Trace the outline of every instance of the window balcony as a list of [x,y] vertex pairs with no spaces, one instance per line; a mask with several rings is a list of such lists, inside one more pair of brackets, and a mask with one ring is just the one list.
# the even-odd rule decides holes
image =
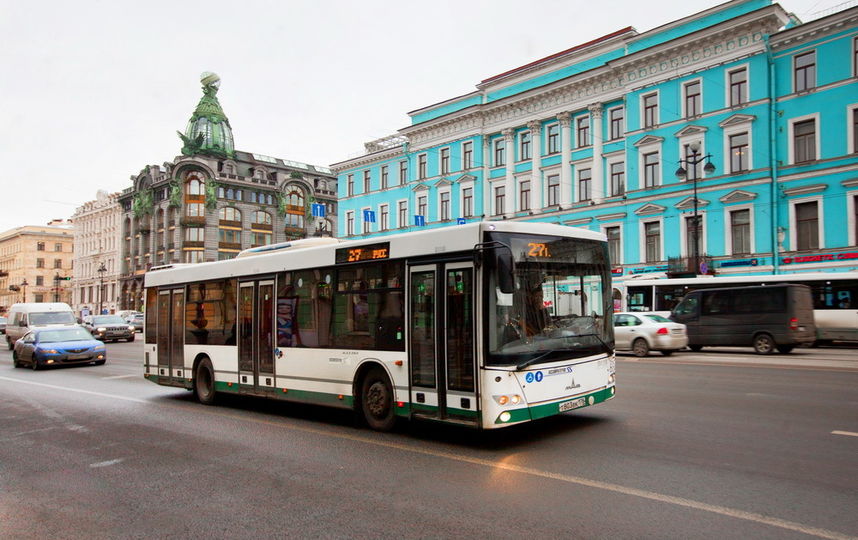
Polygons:
[[205,216],[184,216],[181,220],[181,224],[184,226],[204,226],[206,220]]

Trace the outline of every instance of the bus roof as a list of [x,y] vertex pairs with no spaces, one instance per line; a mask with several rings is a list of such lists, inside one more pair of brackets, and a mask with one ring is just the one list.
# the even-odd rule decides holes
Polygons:
[[777,283],[836,280],[858,280],[858,271],[848,271],[846,272],[814,272],[770,275],[716,276],[689,278],[666,278],[644,279],[631,279],[625,281],[625,287],[671,285],[696,285],[719,286],[728,286],[736,284]]
[[500,221],[479,222],[383,236],[377,236],[317,246],[295,248],[279,251],[263,252],[251,257],[204,263],[169,265],[150,270],[145,276],[146,287],[279,272],[294,269],[334,266],[336,250],[360,246],[390,243],[390,259],[397,259],[442,253],[468,251],[481,241],[485,231],[524,233],[569,237],[605,241],[606,237],[602,233],[574,227],[545,223]]

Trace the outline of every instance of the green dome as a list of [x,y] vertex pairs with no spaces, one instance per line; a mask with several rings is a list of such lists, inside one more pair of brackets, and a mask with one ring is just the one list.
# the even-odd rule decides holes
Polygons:
[[234,147],[233,136],[229,122],[222,109],[216,96],[220,83],[219,77],[215,73],[206,72],[201,75],[204,96],[202,97],[189,121],[184,134],[178,133],[184,143],[182,153],[186,155],[205,154],[220,157],[234,157]]

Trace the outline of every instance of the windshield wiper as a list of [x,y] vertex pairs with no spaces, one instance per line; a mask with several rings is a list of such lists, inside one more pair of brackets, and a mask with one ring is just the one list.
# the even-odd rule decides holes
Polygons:
[[600,343],[603,346],[606,353],[611,354],[612,350],[607,344],[597,333],[589,333],[585,334],[580,334],[575,337],[595,337]]
[[520,363],[516,365],[517,370],[521,370],[544,358],[556,350],[549,350],[537,356],[531,358]]

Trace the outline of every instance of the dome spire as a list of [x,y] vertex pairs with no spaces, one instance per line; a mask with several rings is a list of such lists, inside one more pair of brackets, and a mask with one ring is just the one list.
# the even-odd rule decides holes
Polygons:
[[219,75],[209,72],[204,72],[201,76],[201,82],[203,86],[203,95],[189,121],[184,134],[178,133],[184,144],[181,152],[186,155],[202,154],[220,157],[234,157],[234,147],[232,131],[228,119],[224,113],[216,96],[220,83]]

